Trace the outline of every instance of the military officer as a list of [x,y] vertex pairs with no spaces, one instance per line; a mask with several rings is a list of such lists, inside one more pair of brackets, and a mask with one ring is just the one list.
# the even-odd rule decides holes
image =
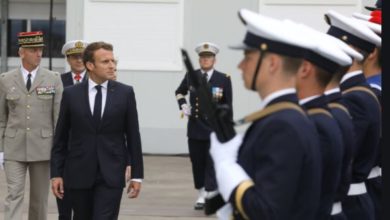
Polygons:
[[82,60],[82,54],[84,50],[88,44],[89,43],[83,40],[73,40],[65,43],[62,48],[62,54],[66,56],[66,59],[70,67],[70,71],[65,73],[61,74],[61,78],[64,86],[65,87],[79,83],[87,78],[87,75],[85,67]]
[[381,113],[379,100],[366,81],[363,72],[363,64],[368,55],[374,51],[375,47],[380,46],[381,40],[375,33],[366,26],[353,19],[342,15],[334,11],[328,11],[325,15],[330,26],[327,33],[342,40],[359,52],[366,58],[361,61],[354,59],[352,65],[342,77],[340,83],[340,88],[343,95],[342,97],[352,117],[356,139],[356,143],[353,157],[352,174],[352,178],[347,197],[343,202],[343,210],[348,219],[365,220],[370,220],[375,219],[374,207],[372,200],[368,194],[365,182],[375,164],[378,152],[379,144],[381,121]]
[[[62,54],[66,56],[66,60],[70,67],[70,71],[65,73],[61,74],[61,79],[64,87],[70,86],[81,82],[82,81],[86,80],[87,76],[86,69],[82,60],[82,55],[84,50],[88,44],[88,42],[81,40],[74,40],[66,42],[63,46],[61,50]],[[71,206],[69,195],[67,192],[62,199],[56,198],[57,205],[59,217],[59,220],[71,220],[72,211]]]
[[[209,155],[209,151],[210,143],[209,138],[211,130],[208,124],[207,119],[203,117],[200,111],[198,96],[195,91],[192,90],[191,85],[186,75],[175,92],[178,103],[183,115],[188,116],[188,120],[187,133],[190,159],[192,164],[192,167],[194,183],[195,188],[200,192],[194,208],[198,210],[203,209],[207,192],[213,192],[216,190],[216,186],[214,170],[212,165],[212,161]],[[230,76],[214,69],[214,67],[219,49],[216,44],[209,42],[201,42],[195,49],[199,56],[200,69],[196,70],[196,74],[201,74],[206,80],[211,87],[213,100],[218,104],[227,104],[230,110],[229,114],[231,119],[233,118],[232,103],[232,86]],[[190,103],[188,104],[185,97],[190,92]]]
[[244,57],[238,66],[242,71],[245,87],[258,93],[262,101],[260,105],[260,111],[246,117],[246,121],[253,121],[242,140],[240,135],[225,143],[220,143],[217,139],[215,133],[211,133],[211,147],[210,151],[215,167],[218,190],[227,204],[216,213],[222,219],[233,212],[234,219],[265,219],[314,220],[320,199],[321,159],[318,136],[312,123],[299,105],[295,87],[296,74],[302,62],[303,55],[307,48],[313,47],[314,43],[297,35],[285,24],[277,20],[257,14],[242,8],[239,12],[240,19],[246,26],[247,31],[243,44],[235,48],[244,50]]
[[22,207],[24,195],[26,174],[28,169],[30,179],[30,196],[28,216],[28,220],[43,220],[47,219],[47,208],[49,184],[49,162],[54,130],[58,116],[63,87],[59,73],[50,71],[40,66],[44,46],[43,34],[40,30],[32,32],[22,32],[18,34],[19,54],[21,61],[20,67],[0,75],[0,152],[4,152],[5,167],[5,171],[7,182],[7,195],[5,200],[4,217],[5,220],[22,220]]

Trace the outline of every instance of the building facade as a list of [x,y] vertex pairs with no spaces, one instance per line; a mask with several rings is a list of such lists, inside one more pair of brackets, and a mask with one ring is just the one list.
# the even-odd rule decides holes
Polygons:
[[[53,0],[53,24],[52,69],[61,72],[67,71],[66,60],[61,56],[60,51],[63,43],[68,40],[83,39],[90,41],[102,40],[112,43],[118,60],[118,81],[134,86],[136,95],[143,149],[144,153],[173,154],[188,153],[186,134],[186,118],[181,119],[174,93],[185,73],[180,54],[180,48],[187,48],[196,69],[199,61],[193,47],[201,41],[210,41],[219,45],[221,50],[217,57],[216,69],[230,74],[232,79],[234,118],[238,119],[256,110],[259,105],[257,94],[244,89],[242,78],[237,66],[242,56],[242,52],[231,50],[227,46],[238,43],[243,38],[244,30],[237,16],[237,11],[242,8],[258,11],[266,15],[281,19],[289,18],[301,22],[325,32],[328,26],[324,20],[324,13],[331,9],[350,15],[354,12],[368,13],[363,6],[374,5],[375,1],[367,0],[246,0],[235,1],[215,0]],[[2,61],[0,65],[2,70],[15,68],[20,64],[17,55],[16,33],[20,31],[39,30],[48,31],[50,4],[50,0],[1,0],[1,46]],[[42,66],[48,68],[49,58],[43,58]],[[246,126],[236,128],[240,132],[245,132]]]

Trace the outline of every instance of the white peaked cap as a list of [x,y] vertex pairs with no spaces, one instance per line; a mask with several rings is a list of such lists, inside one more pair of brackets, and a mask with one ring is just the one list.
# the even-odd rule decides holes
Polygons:
[[84,49],[87,47],[88,43],[87,41],[81,40],[71,40],[73,41],[69,41],[64,44],[61,51],[63,55],[69,55],[74,54],[83,53]]
[[195,51],[200,55],[201,53],[205,53],[206,52],[214,54],[214,55],[218,54],[219,50],[219,48],[216,44],[209,42],[202,42],[195,47]]
[[352,60],[350,56],[346,53],[336,44],[332,41],[323,33],[303,24],[299,24],[293,21],[289,20],[284,20],[283,22],[294,28],[296,32],[306,36],[313,42],[313,47],[309,48],[307,53],[305,55],[305,59],[326,70],[330,73],[334,73],[341,67],[348,66],[352,64]]
[[[357,17],[352,18],[354,19],[360,23],[364,24],[365,25],[370,29],[376,33],[376,34],[381,35],[382,31],[382,25],[376,24],[378,23],[369,22],[368,20],[360,19]],[[376,42],[371,42],[374,43]]]
[[335,11],[331,10],[324,14],[329,24],[331,25],[329,31],[328,29],[328,34],[336,37],[342,40],[348,44],[350,44],[370,53],[374,50],[375,47],[381,45],[381,38],[365,25],[359,22],[355,19],[347,17]]
[[294,57],[302,57],[306,49],[313,47],[313,43],[304,36],[298,34],[287,25],[276,19],[259,14],[246,9],[241,9],[239,12],[239,17],[246,27],[247,31],[243,43],[235,46],[231,46],[232,49],[257,49],[265,51],[269,51],[283,55]]

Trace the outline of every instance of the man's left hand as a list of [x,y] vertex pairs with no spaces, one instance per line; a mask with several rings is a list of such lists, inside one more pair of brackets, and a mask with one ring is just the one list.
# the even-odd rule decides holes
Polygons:
[[127,189],[128,198],[137,198],[140,192],[141,188],[141,182],[139,182],[131,180],[129,185]]

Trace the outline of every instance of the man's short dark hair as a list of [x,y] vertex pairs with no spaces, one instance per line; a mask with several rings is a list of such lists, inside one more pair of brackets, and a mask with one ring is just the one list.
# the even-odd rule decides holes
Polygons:
[[85,66],[86,67],[87,67],[86,63],[89,62],[94,62],[94,52],[100,49],[108,50],[109,51],[113,51],[113,47],[112,44],[101,41],[97,42],[94,42],[88,45],[85,49],[83,55],[83,62]]
[[321,87],[326,87],[328,83],[329,83],[333,76],[333,73],[331,73],[322,68],[315,65],[314,64],[316,71],[316,78],[318,82]]

